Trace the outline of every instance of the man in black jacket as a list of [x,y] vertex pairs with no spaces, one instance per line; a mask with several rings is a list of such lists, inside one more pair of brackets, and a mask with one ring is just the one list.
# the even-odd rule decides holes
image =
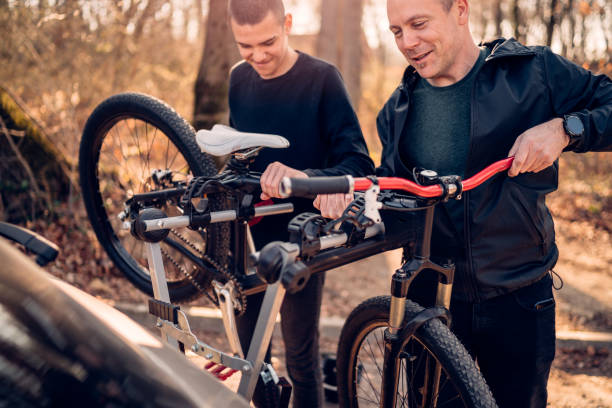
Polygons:
[[[263,172],[261,179],[262,199],[279,198],[278,186],[282,177],[328,176],[350,174],[357,176],[372,174],[374,170],[357,118],[351,106],[339,72],[332,65],[295,50],[288,45],[288,37],[291,27],[291,14],[285,14],[281,0],[231,0],[229,8],[231,27],[243,61],[235,66],[231,72],[229,93],[230,125],[241,131],[276,134],[286,137],[290,143],[289,149],[263,149],[250,169]],[[322,387],[318,341],[318,324],[324,279],[324,273],[311,276],[304,290],[292,295],[287,295],[281,309],[281,327],[285,344],[287,369],[294,388],[294,407],[316,407],[322,405]],[[296,210],[292,215],[267,217],[252,228],[256,249],[271,241],[288,240],[287,223],[298,212],[314,211],[310,200],[293,200]],[[247,350],[263,295],[249,296],[247,313],[237,321],[243,349]],[[338,216],[350,201],[350,197],[332,195],[316,197],[324,216]],[[260,385],[253,398],[258,406],[263,405]]]
[[[558,188],[558,158],[563,151],[583,152],[612,150],[612,81],[604,75],[597,76],[553,53],[547,47],[527,47],[514,40],[499,40],[477,47],[470,33],[468,0],[387,0],[388,19],[398,47],[409,63],[401,82],[379,114],[377,124],[383,148],[381,165],[376,175],[410,177],[415,166],[431,169],[441,174],[456,174],[466,178],[493,162],[508,156],[516,157],[508,174],[499,175],[480,187],[464,194],[462,200],[445,203],[437,207],[432,240],[432,256],[454,259],[457,269],[452,303],[453,329],[476,359],[500,407],[545,407],[547,398],[546,385],[555,350],[554,303],[551,272],[558,258],[552,218],[545,204],[545,196]],[[415,282],[415,297],[423,300],[423,282]]]

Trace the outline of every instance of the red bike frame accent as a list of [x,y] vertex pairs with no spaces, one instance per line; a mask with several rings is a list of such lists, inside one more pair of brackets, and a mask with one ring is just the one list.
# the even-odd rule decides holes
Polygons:
[[[441,196],[443,192],[439,185],[426,186],[422,186],[403,178],[393,177],[381,177],[377,179],[381,190],[385,190],[389,189],[406,191],[421,197],[430,198]],[[509,169],[515,157],[508,157],[508,158],[495,162],[468,179],[462,181],[463,191],[468,191],[478,186],[496,174]],[[354,191],[363,191],[368,189],[372,183],[368,178],[355,178],[354,183]]]

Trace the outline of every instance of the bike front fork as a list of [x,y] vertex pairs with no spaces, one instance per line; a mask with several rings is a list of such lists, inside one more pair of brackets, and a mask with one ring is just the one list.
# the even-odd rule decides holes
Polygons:
[[[449,312],[455,267],[450,262],[442,266],[435,264],[427,258],[413,258],[396,271],[392,278],[390,312],[388,326],[384,335],[385,349],[381,396],[381,407],[396,407],[398,381],[400,377],[401,355],[403,347],[421,325],[434,318],[443,318],[446,324],[450,326],[450,316]],[[404,324],[406,299],[410,285],[417,275],[424,270],[438,272],[438,282],[435,306],[422,311]],[[436,407],[441,373],[441,365],[434,359],[428,356],[425,371],[425,377],[421,393],[423,397],[423,406]]]

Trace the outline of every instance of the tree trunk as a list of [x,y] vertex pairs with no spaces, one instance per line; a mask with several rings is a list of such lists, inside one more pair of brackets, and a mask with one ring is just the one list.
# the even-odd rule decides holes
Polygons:
[[478,12],[479,19],[478,19],[480,27],[480,41],[484,41],[486,40],[487,32],[487,28],[489,19],[488,16],[488,12],[486,9],[485,5],[482,1],[478,3],[479,5],[479,14]]
[[317,56],[337,66],[341,72],[354,107],[357,111],[361,94],[361,76],[363,53],[365,38],[361,24],[363,13],[363,0],[324,0],[321,4],[321,26],[317,41]]
[[24,111],[23,106],[16,97],[0,86],[0,173],[2,177],[0,181],[0,218],[12,222],[18,222],[28,219],[33,219],[40,215],[52,214],[54,202],[66,199],[71,189],[71,182],[69,173],[70,164],[33,119]]
[[340,61],[339,55],[340,55],[341,32],[338,30],[341,23],[340,14],[340,6],[341,0],[321,0],[321,20],[320,31],[317,38],[316,53],[318,57],[338,66]]
[[606,24],[607,18],[607,14],[610,10],[604,7],[601,11],[600,15],[602,20],[601,24],[603,28],[604,32],[603,36],[605,44],[605,51],[604,55],[607,55],[607,61],[610,62],[612,61],[612,30],[610,26]]
[[524,30],[523,23],[521,15],[521,12],[519,8],[519,0],[513,0],[511,8],[512,13],[512,17],[514,29],[514,38],[520,42],[524,42],[523,34]]
[[497,37],[501,37],[502,33],[501,28],[501,24],[503,20],[503,15],[501,6],[502,4],[502,0],[495,0],[494,4],[493,5],[493,13],[495,25],[495,36]]
[[554,32],[555,25],[557,24],[557,20],[558,14],[557,10],[558,4],[558,0],[551,0],[550,13],[550,17],[547,25],[546,36],[546,45],[550,47],[552,43],[552,39]]
[[196,129],[211,128],[215,123],[228,123],[228,99],[229,71],[233,64],[238,61],[239,57],[232,33],[227,21],[227,0],[210,0],[209,9],[207,20],[205,44],[203,54],[199,68],[195,86],[195,93],[194,116],[193,124]]
[[586,60],[586,51],[585,53],[586,47],[587,26],[586,21],[588,15],[584,14],[581,14],[581,40],[579,49],[580,55],[580,61],[585,62]]
[[143,33],[145,25],[151,20],[161,7],[163,4],[163,0],[149,0],[146,5],[139,18],[135,22],[135,28],[133,34],[133,39],[135,43],[138,43]]
[[575,48],[574,44],[576,33],[576,17],[575,13],[576,13],[574,2],[574,0],[569,0],[568,5],[568,16],[570,23],[570,31],[569,35],[570,37],[568,42],[569,46],[569,50],[572,60],[575,56]]
[[346,86],[355,110],[357,110],[359,105],[361,94],[362,47],[362,43],[366,41],[363,32],[361,23],[363,12],[363,0],[344,0],[343,26],[343,42],[341,60],[341,66]]

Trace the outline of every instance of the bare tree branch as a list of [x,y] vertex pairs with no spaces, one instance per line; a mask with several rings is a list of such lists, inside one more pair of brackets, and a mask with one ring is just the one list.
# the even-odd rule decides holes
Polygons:
[[34,214],[34,207],[38,197],[45,200],[48,209],[52,207],[51,199],[47,194],[43,193],[39,187],[38,183],[31,168],[12,139],[8,129],[2,117],[0,117],[0,128],[5,136],[9,145],[26,173],[27,173],[31,185],[33,190],[29,191],[32,201],[32,214]]

